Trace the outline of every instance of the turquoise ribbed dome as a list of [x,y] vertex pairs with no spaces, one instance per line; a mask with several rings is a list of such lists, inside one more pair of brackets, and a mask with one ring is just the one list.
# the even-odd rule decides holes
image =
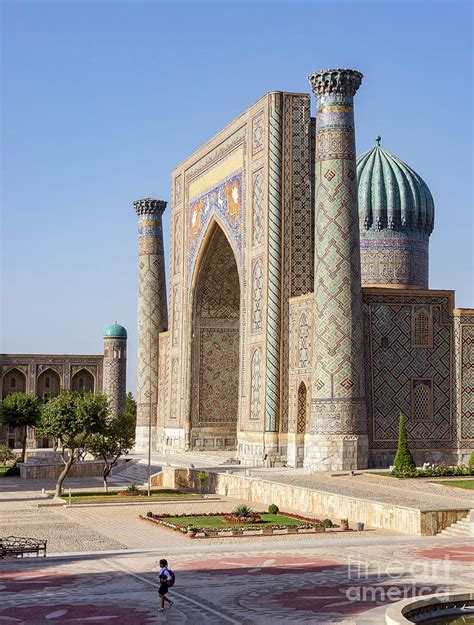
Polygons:
[[127,332],[125,328],[115,322],[105,329],[104,334],[104,338],[110,337],[115,338],[127,338]]
[[[370,150],[361,155],[357,160],[359,212],[361,235],[365,229],[378,231],[387,229],[393,231],[406,232],[410,231],[430,236],[434,226],[434,202],[428,186],[414,170],[390,152],[377,144]],[[377,143],[381,138],[377,137]]]

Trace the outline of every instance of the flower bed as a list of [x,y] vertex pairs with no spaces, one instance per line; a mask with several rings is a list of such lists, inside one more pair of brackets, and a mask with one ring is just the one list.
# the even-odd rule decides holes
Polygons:
[[197,536],[210,538],[212,537],[243,536],[251,534],[268,535],[275,533],[286,533],[290,534],[324,532],[327,528],[327,519],[326,524],[318,519],[313,519],[290,513],[280,513],[275,514],[263,513],[255,513],[247,522],[233,518],[229,523],[229,517],[233,516],[225,513],[200,513],[177,515],[163,514],[159,515],[148,512],[146,516],[139,515],[143,520],[178,531],[191,537]]
[[464,465],[449,465],[445,463],[437,463],[423,469],[415,469],[401,472],[394,469],[390,473],[390,475],[401,478],[430,477],[461,476],[474,476],[474,466]]

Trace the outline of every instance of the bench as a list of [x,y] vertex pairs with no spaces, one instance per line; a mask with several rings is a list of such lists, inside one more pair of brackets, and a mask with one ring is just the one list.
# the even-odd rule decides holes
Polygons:
[[41,554],[46,558],[46,549],[47,541],[33,538],[10,536],[6,537],[0,538],[0,559],[23,557],[25,555],[33,555],[40,556]]

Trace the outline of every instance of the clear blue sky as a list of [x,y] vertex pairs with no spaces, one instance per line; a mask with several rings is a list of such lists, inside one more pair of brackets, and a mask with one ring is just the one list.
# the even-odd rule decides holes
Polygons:
[[[308,91],[307,73],[329,67],[353,67],[365,73],[364,82],[356,97],[357,152],[371,148],[378,133],[384,146],[414,167],[430,186],[436,205],[435,231],[431,238],[431,288],[457,290],[456,305],[473,308],[472,121],[472,4],[453,1],[407,2],[211,2],[51,2],[2,1],[3,80],[2,90],[2,305],[1,350],[7,352],[102,353],[102,330],[117,318],[129,331],[128,387],[135,392],[136,312],[136,219],[131,202],[147,195],[170,200],[170,169],[268,90]],[[164,223],[168,245],[169,210]]]

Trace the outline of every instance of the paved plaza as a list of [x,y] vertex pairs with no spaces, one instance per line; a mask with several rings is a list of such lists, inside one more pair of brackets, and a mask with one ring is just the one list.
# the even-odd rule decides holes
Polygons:
[[[388,539],[342,540],[315,544],[308,540],[297,543],[288,541],[275,544],[249,544],[245,541],[228,545],[190,541],[183,547],[165,547],[158,553],[102,554],[2,562],[0,569],[0,623],[44,624],[57,623],[71,624],[108,623],[116,625],[168,623],[178,625],[215,625],[236,624],[283,625],[287,623],[382,625],[383,609],[390,599],[447,590],[472,588],[472,567],[474,560],[474,541],[452,543],[443,538],[393,538]],[[166,613],[157,613],[158,597],[157,560],[165,555],[176,574],[176,585],[170,593],[175,603]]]
[[[138,516],[147,512],[212,512],[232,510],[239,501],[212,495],[200,501],[175,501],[134,505],[51,506],[52,501],[40,491],[50,483],[11,478],[0,481],[0,535],[25,535],[48,539],[48,557],[1,561],[0,566],[0,625],[61,623],[75,625],[95,623],[117,625],[166,623],[180,625],[270,624],[281,625],[288,623],[358,625],[382,625],[385,607],[390,601],[433,592],[473,589],[474,541],[468,538],[412,537],[373,528],[361,532],[265,537],[194,539],[140,520]],[[353,494],[371,491],[373,500],[391,498],[395,501],[417,501],[419,505],[471,506],[472,493],[416,481],[410,489],[408,483],[370,475],[332,477],[291,472],[284,479],[281,472],[259,469],[251,472],[271,479],[300,481],[330,492],[336,486],[341,492],[353,485]],[[158,613],[158,583],[156,567],[160,557],[167,557],[178,579],[171,593],[175,603],[166,613]],[[67,480],[66,488],[98,489],[99,479]],[[254,510],[263,507],[253,502]]]

